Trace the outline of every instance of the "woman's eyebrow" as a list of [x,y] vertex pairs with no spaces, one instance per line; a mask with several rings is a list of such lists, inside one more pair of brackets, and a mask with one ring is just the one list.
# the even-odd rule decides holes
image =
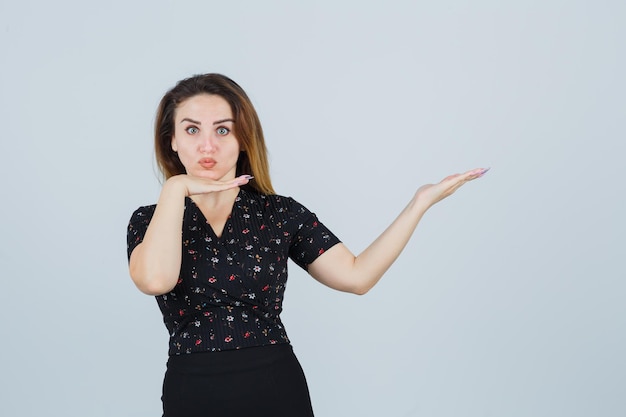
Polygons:
[[[214,125],[226,122],[235,122],[235,120],[230,118],[226,118],[228,119],[223,119],[213,122],[213,126]],[[196,121],[192,119],[187,118],[183,118],[180,123],[187,122],[193,123],[196,124],[201,125],[201,123],[200,121]]]
[[230,119],[231,118],[227,119],[220,120],[213,122],[213,126],[214,125],[226,122],[233,122],[234,124],[235,120],[234,119]]

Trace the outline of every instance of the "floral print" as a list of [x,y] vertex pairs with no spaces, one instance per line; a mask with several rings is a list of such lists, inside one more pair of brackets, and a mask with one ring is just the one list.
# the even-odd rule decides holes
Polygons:
[[[169,355],[197,352],[216,351],[290,342],[279,316],[281,312],[287,278],[287,262],[289,258],[304,269],[326,250],[338,243],[338,238],[319,222],[315,215],[291,198],[275,195],[263,195],[241,189],[237,197],[221,237],[217,237],[200,210],[191,199],[186,198],[182,235],[182,261],[180,277],[172,292],[155,297],[170,335]],[[139,207],[132,215],[127,232],[128,254],[142,241],[155,209],[156,205]]]

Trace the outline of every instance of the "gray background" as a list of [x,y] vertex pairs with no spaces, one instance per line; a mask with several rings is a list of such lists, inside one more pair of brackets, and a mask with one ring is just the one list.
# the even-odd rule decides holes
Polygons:
[[0,414],[4,416],[160,416],[160,388],[166,359],[167,335],[154,300],[135,289],[127,274],[125,235],[127,220],[137,206],[156,202],[160,187],[153,160],[152,125],[158,100],[177,80],[196,73],[221,72],[234,78],[248,91],[265,126],[276,190],[309,206],[355,253],[361,250],[389,224],[421,184],[479,166],[492,166],[492,172],[431,209],[403,254],[377,287],[364,297],[335,292],[319,284],[292,264],[283,320],[306,372],[317,416],[626,416],[624,219],[625,77],[626,2],[620,1],[393,1],[389,2],[169,1],[1,1],[0,6],[0,119],[2,126],[0,269],[2,317]]

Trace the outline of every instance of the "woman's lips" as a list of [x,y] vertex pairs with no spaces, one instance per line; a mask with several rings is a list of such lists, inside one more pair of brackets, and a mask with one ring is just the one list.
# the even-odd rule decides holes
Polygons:
[[215,166],[216,162],[214,159],[208,158],[204,158],[200,160],[199,163],[203,168],[208,169],[209,169]]

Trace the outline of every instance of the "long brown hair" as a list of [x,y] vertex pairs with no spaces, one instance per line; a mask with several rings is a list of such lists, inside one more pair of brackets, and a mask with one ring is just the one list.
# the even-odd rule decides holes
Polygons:
[[164,95],[158,107],[155,125],[155,152],[158,166],[166,180],[175,175],[187,173],[178,156],[171,148],[171,143],[174,132],[174,117],[177,107],[187,99],[200,94],[218,95],[229,103],[234,119],[234,133],[239,142],[241,151],[237,163],[237,175],[248,174],[256,177],[243,188],[251,188],[262,194],[275,194],[270,179],[267,151],[261,124],[255,109],[244,90],[235,82],[224,75],[212,73],[194,76],[180,81]]

